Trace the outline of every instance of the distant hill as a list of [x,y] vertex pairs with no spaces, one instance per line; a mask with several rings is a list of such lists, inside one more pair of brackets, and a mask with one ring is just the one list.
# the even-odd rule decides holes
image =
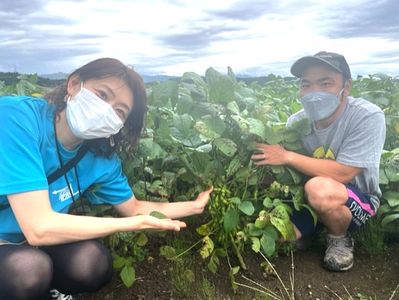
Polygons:
[[161,81],[173,80],[177,80],[181,78],[176,76],[162,75],[142,75],[143,80],[145,83],[149,83],[158,81],[163,82]]
[[[145,83],[147,83],[159,81],[164,81],[172,79],[176,79],[180,78],[175,76],[161,75],[142,75],[142,77]],[[40,74],[39,76],[43,78],[46,78],[52,80],[63,80],[67,79],[68,75],[68,74],[60,72],[56,73],[48,74]]]
[[22,74],[15,72],[0,72],[0,81],[4,82],[7,85],[12,85],[16,84],[19,80],[18,76],[23,75],[36,75],[37,77],[37,84],[42,86],[49,87],[53,87],[63,83],[66,79],[52,79],[46,78],[36,74]]
[[[236,74],[236,79],[237,81],[241,81],[247,84],[252,84],[250,83],[256,82],[261,85],[263,85],[268,82],[272,80],[276,79],[277,75],[271,74],[265,76],[251,77],[250,75],[246,75]],[[172,80],[180,80],[181,77],[164,75],[142,75],[143,79],[145,83],[152,83],[158,81],[163,82],[161,81]],[[296,78],[294,77],[285,77],[285,79],[290,80],[296,80]]]
[[[249,84],[253,82],[257,82],[262,85],[271,80],[275,78],[275,75],[271,74],[266,76],[253,77],[246,75],[235,74],[238,81],[242,81],[246,83],[247,84]],[[158,75],[141,75],[143,79],[146,84],[150,83],[159,82],[170,80],[180,80],[180,76]],[[48,74],[44,74],[40,75],[40,77],[47,78],[51,80],[59,80],[66,79],[68,75],[68,74],[63,73],[59,72],[60,73]]]
[[[42,74],[38,75],[38,84],[44,86],[52,87],[61,84],[65,81],[68,76],[69,75],[65,73],[59,72],[58,73],[46,74]],[[236,77],[238,81],[242,81],[247,84],[251,84],[252,82],[256,82],[262,85],[269,81],[277,77],[272,74],[265,76],[255,77],[251,77],[247,75],[243,75],[237,74]],[[162,75],[142,75],[143,80],[146,84],[165,81],[170,80],[180,80],[180,77],[176,76]],[[10,85],[15,84],[18,80],[19,73],[13,72],[0,72],[0,81],[4,81],[6,85]]]
[[[247,84],[251,84],[252,82],[256,82],[261,85],[265,84],[267,82],[276,78],[276,75],[271,74],[266,76],[250,77],[252,76],[236,74],[236,77],[237,81],[242,81],[246,83]],[[153,83],[158,81],[160,82],[168,80],[180,80],[181,77],[164,75],[142,75],[143,79],[145,83]],[[297,80],[293,77],[286,77],[286,79]]]
[[63,80],[67,79],[68,75],[68,74],[60,72],[56,73],[48,74],[40,74],[39,76],[43,78],[46,78],[52,80]]

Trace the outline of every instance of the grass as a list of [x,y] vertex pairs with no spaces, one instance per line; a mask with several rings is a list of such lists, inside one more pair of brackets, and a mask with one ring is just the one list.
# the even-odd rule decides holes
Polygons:
[[169,272],[170,278],[173,288],[173,296],[175,297],[187,299],[191,298],[193,293],[193,286],[196,280],[196,276],[192,270],[191,271],[191,266],[189,261],[185,259],[179,259],[172,262],[170,269],[169,267]]
[[203,277],[201,285],[202,295],[201,299],[208,300],[212,300],[217,299],[216,294],[216,289],[214,284],[207,279],[208,278]]
[[254,281],[243,275],[241,277],[246,280],[247,284],[235,282],[236,285],[252,290],[266,298],[263,299],[278,300],[284,300],[286,299],[291,300],[295,300],[295,271],[294,258],[293,251],[291,251],[291,269],[289,275],[289,287],[287,287],[276,270],[273,265],[265,255],[261,252],[258,253],[262,256],[278,279],[281,285],[282,289],[280,291],[280,295],[270,289],[255,281]]
[[[291,269],[289,275],[289,287],[282,281],[280,276],[271,263],[262,253],[260,253],[268,264],[278,279],[281,285],[280,294],[272,291],[266,287],[242,275],[242,278],[247,282],[245,283],[234,282],[239,286],[250,289],[261,295],[259,299],[282,300],[295,300],[295,269],[293,253],[291,250],[291,260],[292,258]],[[387,249],[386,239],[386,234],[382,231],[378,220],[373,219],[353,234],[355,240],[360,248],[364,249],[368,253],[373,256],[380,256],[385,254]],[[356,295],[351,295],[345,286],[343,287],[346,293],[346,295],[341,296],[336,292],[332,290],[327,286],[324,287],[338,300],[379,300],[376,298],[372,298],[371,296],[367,296],[362,293],[356,293]],[[324,242],[323,235],[319,234],[315,239],[315,246],[319,248]],[[395,296],[398,296],[399,292],[399,283],[390,296],[389,300],[393,300]]]
[[193,286],[197,279],[195,273],[191,270],[192,266],[192,261],[190,257],[192,253],[186,251],[190,238],[181,238],[179,237],[171,240],[170,246],[173,250],[175,254],[178,253],[184,253],[181,255],[174,255],[168,258],[170,263],[169,272],[170,281],[173,287],[173,296],[179,298],[191,298],[193,294]]
[[[175,259],[170,261],[169,275],[173,289],[173,297],[187,299],[204,299],[209,300],[218,299],[215,284],[206,277],[207,270],[203,269],[194,268],[193,261],[197,261],[192,256],[198,254],[193,249],[193,236],[185,237],[177,237],[169,242],[176,252],[182,254],[176,256]],[[253,292],[251,299],[268,300],[295,300],[295,273],[294,256],[291,248],[287,248],[285,252],[291,252],[291,268],[289,271],[289,282],[285,283],[280,277],[277,271],[266,257],[262,255],[266,262],[271,268],[273,273],[278,279],[280,283],[280,292],[271,291],[260,283],[256,282],[245,276],[239,273],[241,280],[234,280],[236,285],[249,290]],[[386,253],[387,247],[385,240],[386,235],[382,232],[377,220],[372,219],[369,223],[357,231],[353,234],[357,247],[363,249],[372,256],[378,256]],[[368,296],[362,292],[358,292],[354,295],[351,295],[344,285],[344,294],[331,290],[327,285],[325,287],[334,299],[363,300],[379,300]],[[315,238],[313,246],[324,249],[324,234],[319,234]],[[399,284],[392,293],[392,295],[388,300],[392,300],[398,295]]]
[[356,242],[360,247],[368,252],[372,256],[379,256],[384,255],[387,249],[386,241],[386,235],[384,231],[382,231],[381,226],[377,219],[371,219],[369,222],[353,234],[353,236]]
[[[345,298],[342,296],[338,295],[335,291],[332,290],[327,286],[324,287],[331,292],[336,298],[338,300],[378,300],[376,297],[366,296],[361,293],[357,293],[356,295],[352,296],[345,286],[343,286],[346,292]],[[387,300],[393,300],[395,296],[399,291],[398,292],[399,287],[399,283],[393,291],[389,299]]]

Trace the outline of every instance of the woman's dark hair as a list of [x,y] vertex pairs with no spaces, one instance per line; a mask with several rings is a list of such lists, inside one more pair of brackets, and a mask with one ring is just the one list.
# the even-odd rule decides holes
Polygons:
[[92,79],[100,79],[110,77],[115,77],[120,79],[126,83],[132,92],[134,101],[133,108],[126,121],[122,130],[111,138],[114,140],[111,144],[110,138],[103,138],[85,141],[89,144],[90,150],[98,155],[109,156],[117,149],[123,146],[130,148],[137,145],[144,123],[147,102],[145,85],[140,75],[131,68],[125,65],[116,59],[110,58],[102,58],[90,62],[71,73],[65,83],[55,88],[44,96],[46,99],[56,107],[55,113],[55,117],[58,118],[61,111],[66,108],[67,84],[72,76],[78,76],[82,82]]

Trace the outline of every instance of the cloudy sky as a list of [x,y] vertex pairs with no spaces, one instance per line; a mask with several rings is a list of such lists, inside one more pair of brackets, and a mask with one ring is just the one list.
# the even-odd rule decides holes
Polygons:
[[90,60],[101,57],[115,57],[127,64],[133,65],[138,72],[149,75],[155,74],[181,75],[186,71],[193,71],[202,74],[211,66],[221,71],[226,71],[227,66],[231,66],[236,74],[263,75],[271,74],[288,75],[290,66],[297,58],[323,50],[334,51],[345,55],[355,75],[365,75],[380,72],[394,76],[399,75],[399,2],[395,0],[336,0],[332,1],[308,0],[303,1],[291,0],[200,0],[194,1],[168,0],[0,0],[0,71],[12,71],[43,74],[62,72],[68,73]]

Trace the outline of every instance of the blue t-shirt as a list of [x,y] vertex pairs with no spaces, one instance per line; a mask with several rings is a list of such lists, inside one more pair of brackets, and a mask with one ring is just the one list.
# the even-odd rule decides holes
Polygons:
[[[47,182],[47,177],[61,166],[57,154],[53,124],[54,112],[54,107],[42,99],[23,96],[0,97],[0,240],[6,240],[12,242],[19,242],[25,239],[9,205],[7,195],[37,190],[48,189],[49,197],[53,210],[58,212],[67,213],[70,206],[73,202],[64,175],[57,179],[49,186]],[[123,202],[131,198],[133,194],[126,177],[122,172],[121,163],[116,154],[109,158],[98,156],[89,151],[76,166],[81,192],[86,192],[85,196],[92,204],[100,204],[105,203],[115,205]],[[71,190],[76,200],[79,196],[77,181],[75,172],[73,167],[66,175],[71,186]],[[72,151],[63,147],[59,142],[61,156],[64,164],[76,155],[78,148]]]

